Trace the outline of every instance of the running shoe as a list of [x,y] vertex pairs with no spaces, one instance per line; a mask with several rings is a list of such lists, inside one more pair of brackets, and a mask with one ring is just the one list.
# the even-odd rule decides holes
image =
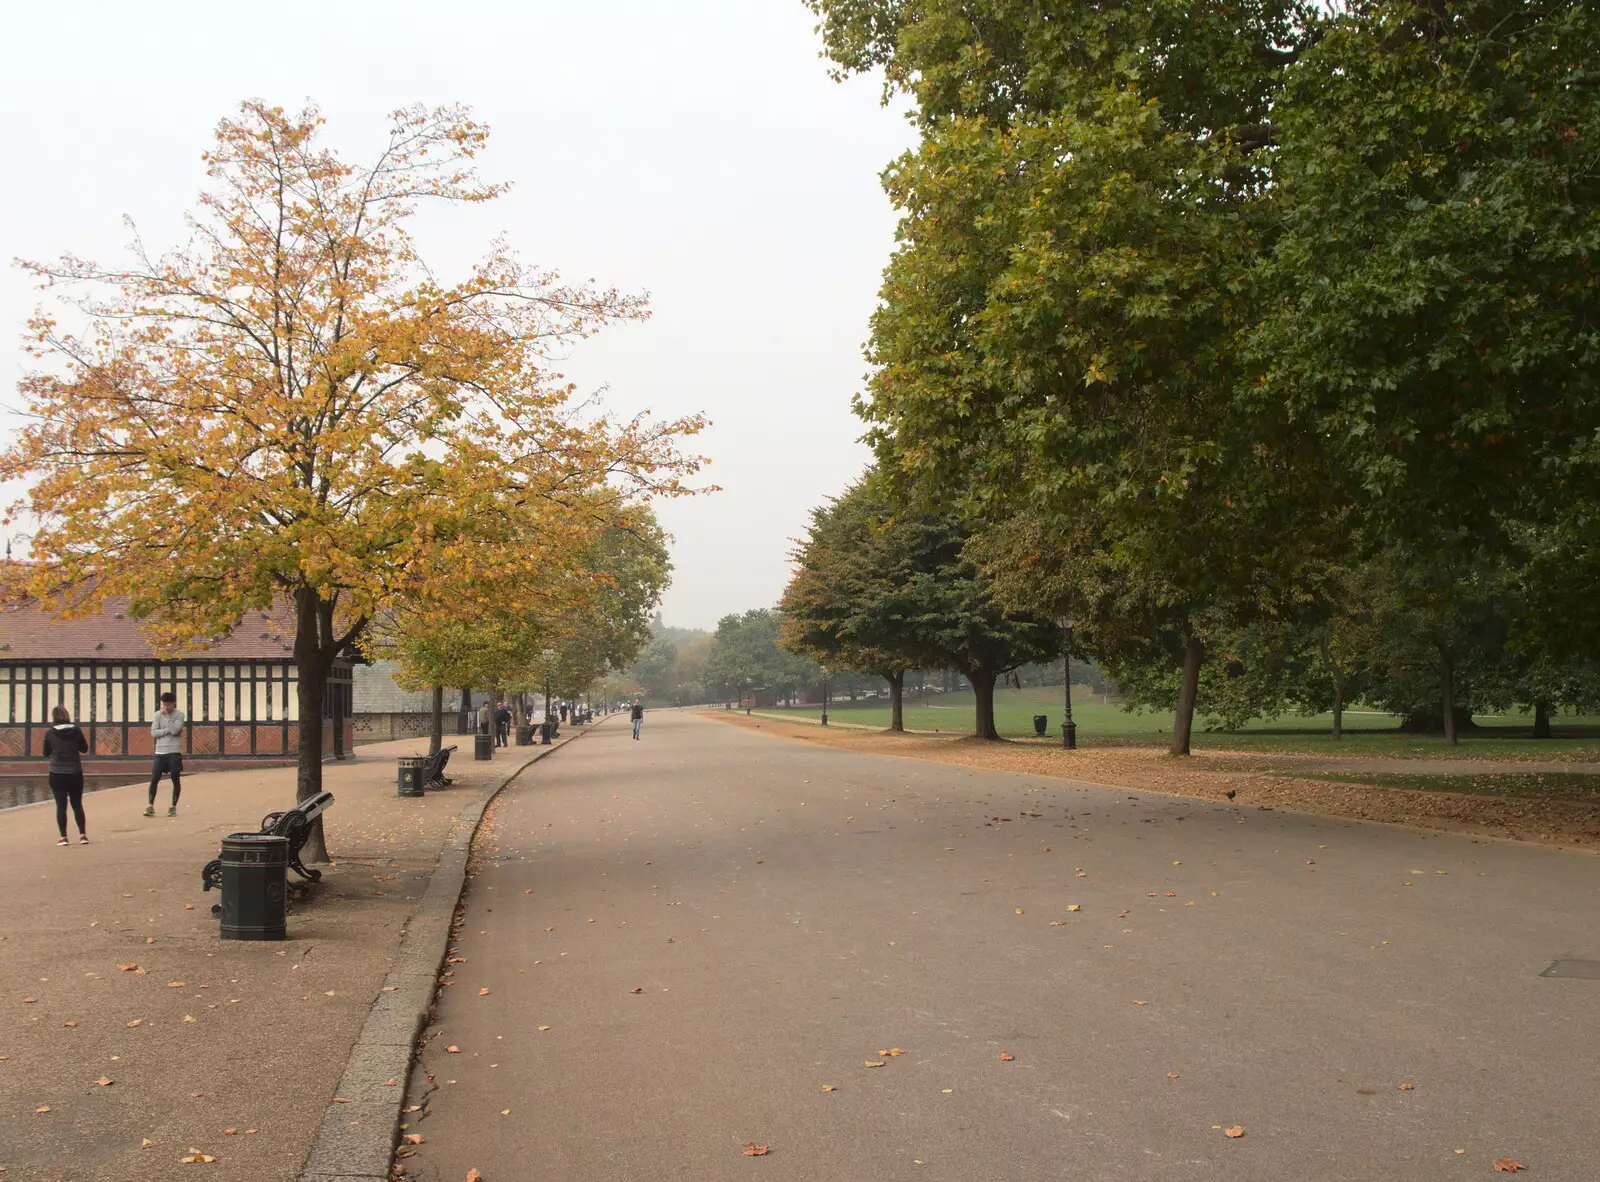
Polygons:
[[175,818],[177,815],[177,809],[175,806],[169,808],[166,815],[170,818]]
[[148,817],[152,817],[156,816],[154,807],[153,805],[147,807],[143,812],[142,816]]

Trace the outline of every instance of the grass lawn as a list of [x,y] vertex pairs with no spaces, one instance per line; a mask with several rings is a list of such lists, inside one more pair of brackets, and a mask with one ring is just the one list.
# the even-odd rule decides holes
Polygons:
[[[1546,741],[1530,739],[1531,716],[1479,717],[1479,730],[1463,736],[1458,747],[1450,748],[1441,737],[1397,734],[1395,716],[1363,711],[1346,711],[1344,739],[1336,741],[1330,737],[1331,715],[1297,716],[1255,722],[1238,731],[1205,731],[1198,719],[1191,742],[1194,749],[1259,751],[1265,754],[1305,753],[1354,756],[1600,759],[1600,718],[1563,716],[1553,728],[1556,737]],[[1165,744],[1170,734],[1171,712],[1128,712],[1080,689],[1075,691],[1073,713],[1080,745]],[[1001,735],[1010,738],[1032,737],[1034,714],[1047,715],[1047,738],[1059,742],[1063,708],[1060,688],[996,690],[996,723]],[[974,700],[970,691],[926,696],[908,693],[903,718],[907,729],[967,734],[973,731]],[[886,697],[856,702],[832,701],[829,720],[886,728],[891,718]],[[762,710],[768,714],[819,719],[819,706]]]

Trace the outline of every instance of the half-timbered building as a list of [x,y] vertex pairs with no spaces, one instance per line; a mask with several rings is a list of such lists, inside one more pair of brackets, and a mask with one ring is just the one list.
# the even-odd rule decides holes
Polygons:
[[[299,741],[297,676],[292,654],[292,617],[288,611],[252,612],[233,632],[205,649],[172,658],[158,657],[126,612],[126,601],[110,600],[100,614],[78,619],[60,619],[29,603],[0,608],[0,759],[40,756],[52,706],[64,703],[89,739],[92,759],[147,758],[152,752],[151,724],[161,692],[173,691],[188,720],[184,741],[186,754],[205,759],[293,760]],[[325,695],[323,746],[327,755],[340,757],[351,748],[351,661],[336,661]]]

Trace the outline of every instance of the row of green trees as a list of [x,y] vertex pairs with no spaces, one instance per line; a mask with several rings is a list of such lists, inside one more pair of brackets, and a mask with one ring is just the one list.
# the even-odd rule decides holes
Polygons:
[[[1455,739],[1466,706],[1514,700],[1548,709],[1591,702],[1600,629],[1600,344],[1594,252],[1600,245],[1600,9],[1568,0],[1353,0],[1326,6],[1283,0],[1132,0],[1044,5],[1006,0],[812,0],[827,52],[841,72],[879,71],[910,102],[920,141],[885,173],[902,218],[871,332],[869,385],[858,401],[879,460],[883,519],[910,540],[932,520],[962,524],[962,555],[985,573],[994,604],[1014,619],[1070,623],[1073,645],[1094,656],[1129,697],[1174,705],[1173,751],[1186,754],[1196,707],[1235,717],[1254,704],[1368,694]],[[836,631],[867,657],[880,643],[841,616]],[[917,636],[919,616],[907,609],[899,634]]]

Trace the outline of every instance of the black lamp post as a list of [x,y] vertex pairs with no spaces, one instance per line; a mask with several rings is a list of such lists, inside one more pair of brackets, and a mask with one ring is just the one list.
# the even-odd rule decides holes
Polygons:
[[828,724],[828,671],[826,667],[822,665],[821,669],[823,677],[822,690],[823,690],[822,701],[821,724],[825,728]]
[[552,742],[553,720],[553,713],[551,705],[551,687],[552,665],[556,655],[555,650],[547,648],[542,651],[541,656],[544,664],[545,678],[544,707],[545,717],[541,730],[541,745],[548,745]]
[[1072,716],[1072,706],[1070,661],[1071,625],[1064,625],[1063,659],[1064,673],[1064,720],[1062,726],[1062,744],[1064,749],[1073,751],[1076,747],[1076,728]]

